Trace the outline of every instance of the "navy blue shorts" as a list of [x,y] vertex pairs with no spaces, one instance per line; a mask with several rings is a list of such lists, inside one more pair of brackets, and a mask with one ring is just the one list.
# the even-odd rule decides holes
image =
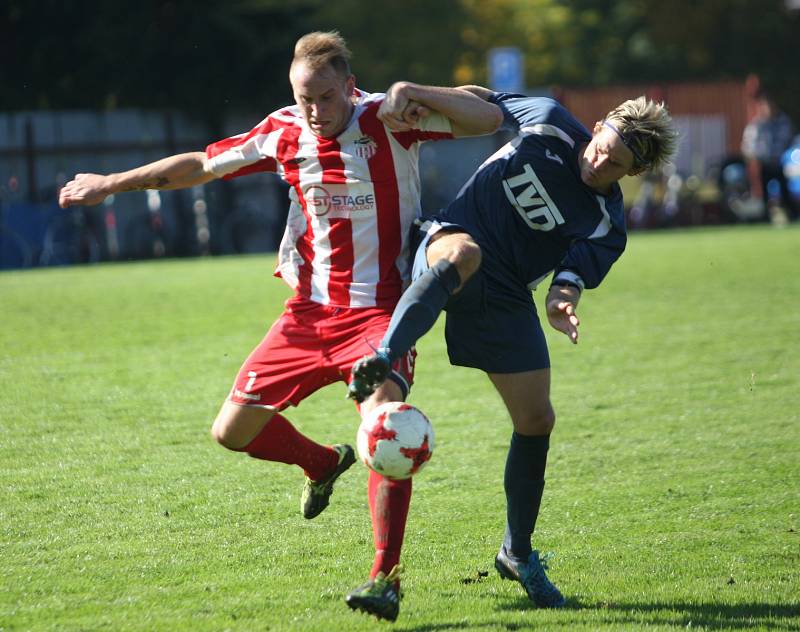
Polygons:
[[[506,278],[503,283],[494,278],[497,274],[491,260],[491,253],[483,252],[482,266],[467,282],[460,292],[452,296],[445,307],[446,315],[445,333],[450,364],[480,369],[489,373],[515,373],[550,368],[550,361],[546,341],[530,291],[524,284],[512,290]],[[431,236],[440,230],[469,231],[458,225],[435,220],[422,222],[412,240],[412,250],[415,254],[412,278],[417,279],[428,267],[424,253]]]

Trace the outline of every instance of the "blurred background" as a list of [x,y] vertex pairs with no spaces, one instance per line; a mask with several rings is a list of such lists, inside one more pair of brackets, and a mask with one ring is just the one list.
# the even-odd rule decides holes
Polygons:
[[[77,172],[118,172],[177,152],[202,150],[213,141],[250,129],[274,109],[292,102],[287,72],[296,39],[310,30],[339,30],[349,43],[359,88],[380,93],[398,79],[445,85],[476,83],[500,90],[552,96],[562,102],[588,127],[621,101],[643,94],[667,103],[683,135],[675,165],[644,179],[623,179],[629,224],[633,230],[741,222],[769,222],[782,227],[795,219],[800,205],[800,138],[795,136],[800,115],[797,62],[800,46],[800,0],[673,0],[665,3],[640,0],[384,0],[380,3],[363,0],[227,0],[147,0],[108,2],[81,0],[2,0],[0,12],[0,269],[146,258],[275,251],[283,232],[288,192],[276,176],[261,174],[174,192],[146,191],[113,196],[97,207],[60,209],[56,202],[59,188]],[[423,208],[431,212],[448,201],[482,160],[508,139],[499,136],[430,144],[422,150]]]

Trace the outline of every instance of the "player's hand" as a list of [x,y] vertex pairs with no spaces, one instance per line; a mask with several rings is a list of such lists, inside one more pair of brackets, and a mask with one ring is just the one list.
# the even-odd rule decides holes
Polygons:
[[577,316],[576,311],[577,301],[580,295],[577,290],[571,292],[566,288],[554,288],[549,292],[546,305],[547,317],[552,327],[568,336],[573,345],[578,343],[578,329],[580,322]]
[[66,183],[61,189],[59,195],[59,205],[64,208],[75,205],[93,205],[98,204],[104,200],[110,193],[107,176],[95,174],[86,173],[84,174],[77,174],[74,179]]
[[430,109],[409,97],[407,84],[402,82],[391,85],[378,111],[378,118],[393,131],[406,131],[416,126],[420,119],[430,115]]
[[420,120],[430,115],[431,111],[428,107],[414,100],[410,100],[403,111],[402,118],[408,125],[414,127],[418,124]]

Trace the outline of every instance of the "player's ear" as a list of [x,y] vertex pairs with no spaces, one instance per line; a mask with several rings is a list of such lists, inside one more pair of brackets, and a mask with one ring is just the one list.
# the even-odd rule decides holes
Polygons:
[[603,126],[601,121],[597,121],[594,126],[593,130],[593,134],[597,134],[601,131]]
[[348,77],[346,81],[346,92],[347,96],[352,96],[355,90],[356,80],[355,76],[351,74]]

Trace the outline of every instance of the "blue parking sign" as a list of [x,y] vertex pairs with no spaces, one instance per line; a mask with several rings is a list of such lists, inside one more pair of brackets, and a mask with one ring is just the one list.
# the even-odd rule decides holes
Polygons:
[[524,88],[524,62],[521,50],[516,47],[497,47],[489,50],[488,55],[489,85],[491,89],[500,92],[522,92]]

